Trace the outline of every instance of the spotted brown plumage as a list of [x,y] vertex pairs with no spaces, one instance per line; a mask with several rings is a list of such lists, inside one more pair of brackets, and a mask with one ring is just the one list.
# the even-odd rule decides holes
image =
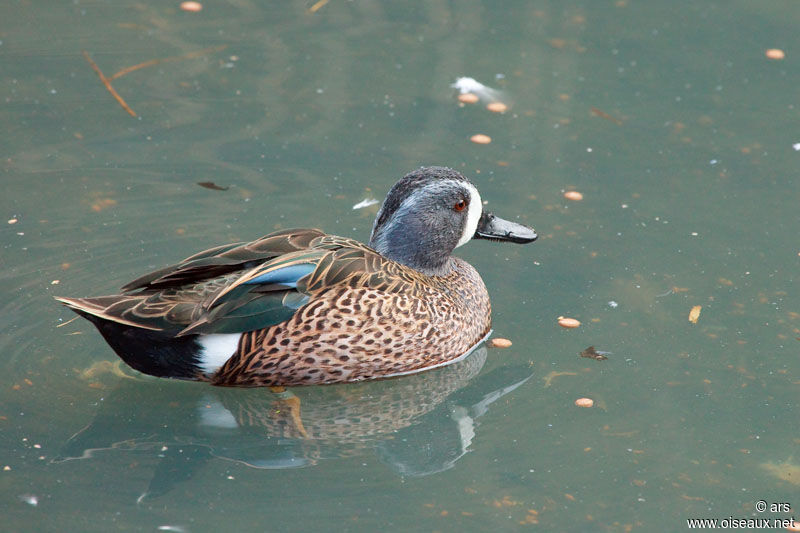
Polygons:
[[211,379],[216,384],[248,386],[261,385],[298,385],[360,380],[410,372],[439,365],[464,354],[489,332],[491,309],[487,290],[475,269],[462,260],[455,258],[452,273],[434,280],[427,280],[414,270],[381,258],[371,251],[364,251],[362,255],[376,261],[381,270],[375,272],[361,260],[356,271],[343,278],[327,277],[324,272],[310,274],[309,287],[315,279],[325,279],[310,290],[310,302],[299,308],[289,321],[267,328],[243,334],[237,351]]
[[491,306],[486,288],[475,268],[450,253],[473,237],[522,243],[534,241],[537,235],[529,228],[484,213],[477,189],[459,173],[439,166],[413,171],[393,186],[376,218],[369,246],[348,238],[329,235],[315,229],[282,230],[248,243],[236,243],[205,250],[174,265],[146,274],[123,287],[123,294],[92,298],[57,298],[63,303],[93,322],[112,348],[133,368],[152,375],[208,381],[216,385],[239,386],[301,385],[355,381],[400,375],[440,366],[459,359],[477,345],[491,330]]

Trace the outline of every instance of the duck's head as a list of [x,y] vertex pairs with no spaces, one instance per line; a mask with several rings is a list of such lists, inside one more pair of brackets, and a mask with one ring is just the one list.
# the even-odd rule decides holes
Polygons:
[[537,235],[532,228],[502,219],[484,211],[480,195],[476,187],[460,173],[452,169],[443,167],[423,167],[406,175],[391,188],[375,220],[369,245],[384,256],[429,275],[440,275],[447,272],[448,260],[454,249],[474,238],[519,243],[528,243],[536,240]]

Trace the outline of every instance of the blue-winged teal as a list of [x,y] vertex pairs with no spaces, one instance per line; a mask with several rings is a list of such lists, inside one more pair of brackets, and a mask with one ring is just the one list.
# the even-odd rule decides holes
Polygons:
[[377,215],[368,246],[354,240],[326,234],[316,229],[298,229],[275,232],[252,242],[228,244],[201,252],[173,265],[145,275],[124,286],[120,295],[57,299],[93,323],[116,353],[132,368],[156,376],[206,381],[225,386],[287,386],[356,381],[409,374],[454,362],[469,353],[490,332],[491,308],[487,290],[476,269],[450,253],[473,238],[528,243],[538,238],[531,228],[484,213],[480,196],[474,185],[454,169],[428,166],[408,174],[392,187]]

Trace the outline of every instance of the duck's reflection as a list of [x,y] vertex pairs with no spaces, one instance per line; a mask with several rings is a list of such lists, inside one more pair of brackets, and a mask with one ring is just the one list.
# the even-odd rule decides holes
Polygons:
[[310,466],[328,458],[354,456],[373,448],[381,461],[399,474],[406,476],[424,476],[451,468],[468,450],[477,429],[476,419],[484,414],[492,403],[528,380],[532,374],[527,367],[508,365],[480,374],[487,357],[486,347],[481,347],[468,357],[453,365],[403,378],[353,384],[297,388],[278,393],[263,389],[231,389],[189,385],[177,388],[175,383],[123,380],[119,388],[106,398],[94,421],[65,443],[58,461],[92,458],[105,449],[158,455],[159,464],[146,495],[152,497],[168,492],[177,482],[190,478],[199,467],[212,458],[236,461],[257,468],[280,469]]

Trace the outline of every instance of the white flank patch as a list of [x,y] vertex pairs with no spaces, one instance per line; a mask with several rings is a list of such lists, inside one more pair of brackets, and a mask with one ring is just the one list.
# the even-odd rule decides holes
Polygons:
[[470,192],[470,196],[469,209],[467,217],[467,221],[462,235],[456,246],[456,248],[466,243],[471,239],[472,239],[476,231],[478,223],[483,211],[482,201],[479,193],[473,185],[469,184],[463,184]]
[[199,361],[198,365],[205,374],[210,375],[214,373],[236,352],[241,335],[237,333],[229,334],[216,334],[200,335],[197,340],[201,346],[201,350],[198,356]]

